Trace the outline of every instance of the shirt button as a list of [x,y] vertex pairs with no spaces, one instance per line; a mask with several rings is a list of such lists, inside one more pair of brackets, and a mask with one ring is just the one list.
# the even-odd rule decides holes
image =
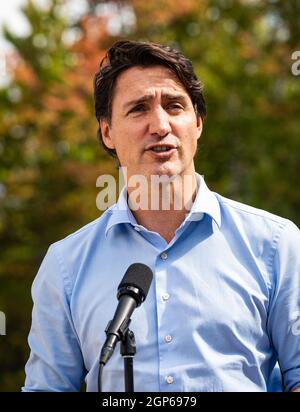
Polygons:
[[165,293],[162,295],[162,299],[165,301],[167,301],[170,297],[171,296],[167,293]]
[[165,342],[170,343],[172,340],[172,336],[171,335],[167,335],[166,337],[165,335]]
[[166,380],[168,384],[172,384],[174,382],[174,378],[172,376],[168,376],[167,375]]
[[166,252],[162,252],[160,255],[160,256],[162,260],[166,260],[168,256]]

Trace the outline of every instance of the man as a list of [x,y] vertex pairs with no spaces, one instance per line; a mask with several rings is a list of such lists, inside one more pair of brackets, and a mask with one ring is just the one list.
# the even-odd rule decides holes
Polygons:
[[[98,361],[100,350],[105,340],[105,329],[116,308],[116,290],[128,266],[136,262],[144,263],[153,270],[154,276],[146,301],[133,313],[131,327],[135,334],[137,345],[134,367],[135,391],[266,391],[270,386],[270,376],[277,360],[280,365],[286,391],[293,391],[300,387],[300,339],[296,324],[300,309],[300,255],[298,251],[300,232],[292,222],[263,211],[227,199],[210,191],[201,176],[195,173],[194,158],[206,111],[201,84],[197,79],[190,62],[180,53],[168,47],[150,43],[119,41],[110,49],[95,78],[95,100],[96,116],[99,122],[99,137],[107,151],[115,157],[127,174],[127,187],[122,192],[118,201],[98,219],[50,247],[33,285],[33,317],[29,340],[31,354],[26,367],[25,391],[79,391],[82,380],[86,381],[88,392],[97,390]],[[103,391],[123,391],[123,361],[117,349],[104,369]],[[138,200],[135,196],[135,188],[128,183],[141,176],[145,178]],[[153,191],[154,177],[163,178],[158,187]]]

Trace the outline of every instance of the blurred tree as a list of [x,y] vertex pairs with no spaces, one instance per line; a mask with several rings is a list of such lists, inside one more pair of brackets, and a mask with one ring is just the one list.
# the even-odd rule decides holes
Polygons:
[[300,1],[250,0],[211,0],[178,2],[154,0],[132,0],[138,18],[134,38],[147,39],[172,45],[178,48],[192,60],[199,78],[204,82],[208,113],[199,147],[196,163],[198,171],[204,174],[212,187],[224,195],[293,219],[299,226],[300,222],[300,194],[297,188],[300,169],[300,141],[299,137],[300,121],[300,78],[292,75],[291,70],[293,51],[300,50]]
[[63,237],[99,215],[95,202],[97,191],[95,184],[97,176],[103,173],[116,174],[114,164],[96,144],[96,121],[93,114],[92,79],[106,48],[114,41],[122,37],[159,42],[177,47],[192,60],[198,76],[204,81],[208,112],[196,159],[197,170],[204,174],[209,185],[222,194],[290,218],[300,225],[300,194],[297,189],[300,158],[299,117],[300,76],[292,76],[291,69],[293,51],[300,50],[300,13],[298,0],[283,1],[277,0],[188,0],[181,2],[170,0],[153,0],[109,1],[87,0],[87,13],[72,25],[66,17],[67,0],[49,0],[49,7],[42,9],[29,0],[23,10],[32,30],[27,37],[19,38],[6,29],[6,37],[16,48],[11,60],[11,82],[0,90],[0,274],[1,278],[0,309],[7,314],[7,336],[0,338],[0,390],[18,390],[24,379],[24,364],[28,355],[26,340],[30,323],[30,284],[49,244]]
[[[106,21],[100,17],[85,16],[75,27],[70,27],[64,13],[64,1],[52,0],[47,8],[41,8],[29,0],[23,10],[31,28],[31,34],[20,39],[5,28],[5,36],[15,47],[15,53],[10,58],[11,82],[0,90],[0,244],[0,273],[1,279],[0,308],[7,316],[7,335],[1,338],[0,362],[1,366],[0,385],[1,390],[18,390],[24,379],[24,364],[28,354],[26,339],[30,327],[31,313],[30,286],[49,244],[63,237],[99,216],[101,212],[96,207],[96,177],[104,173],[115,173],[114,165],[97,145],[96,134],[97,124],[94,118],[92,78],[104,53],[102,46],[107,36]],[[80,34],[77,41],[67,44],[65,39]]]

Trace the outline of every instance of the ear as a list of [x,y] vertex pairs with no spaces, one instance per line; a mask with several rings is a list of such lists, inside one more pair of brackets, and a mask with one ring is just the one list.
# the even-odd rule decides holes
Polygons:
[[197,125],[198,135],[197,139],[199,139],[202,133],[203,126],[203,122],[201,116],[199,115],[197,115]]
[[106,147],[107,147],[110,149],[115,149],[115,148],[111,134],[111,127],[108,120],[106,119],[101,119],[99,123],[99,125],[101,132],[103,141]]

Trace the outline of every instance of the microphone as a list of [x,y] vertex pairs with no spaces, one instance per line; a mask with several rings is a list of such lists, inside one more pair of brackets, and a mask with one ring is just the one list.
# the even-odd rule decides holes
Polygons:
[[129,266],[123,278],[118,287],[117,297],[119,301],[114,317],[108,324],[105,330],[107,337],[101,351],[99,363],[105,365],[112,355],[116,345],[124,336],[131,320],[130,318],[135,308],[141,305],[141,303],[145,300],[152,281],[153,275],[152,270],[147,265],[140,263],[135,263]]

